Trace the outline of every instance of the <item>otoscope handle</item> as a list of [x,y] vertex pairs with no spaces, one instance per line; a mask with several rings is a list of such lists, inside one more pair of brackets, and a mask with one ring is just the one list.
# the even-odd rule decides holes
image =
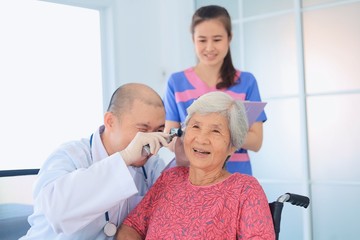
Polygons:
[[[170,143],[175,136],[180,137],[182,136],[183,132],[181,129],[182,128],[171,128],[170,131],[169,137],[166,139],[168,144],[169,143]],[[149,156],[151,154],[150,149],[150,147],[148,143],[147,145],[143,146],[142,151],[142,156],[148,157],[146,156]]]
[[151,152],[150,151],[150,147],[147,143],[147,145],[143,146],[142,151],[142,156],[147,157],[145,156],[149,156]]

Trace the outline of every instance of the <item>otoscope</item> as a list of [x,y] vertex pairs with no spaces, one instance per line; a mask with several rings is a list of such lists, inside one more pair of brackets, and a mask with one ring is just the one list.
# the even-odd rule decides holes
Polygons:
[[[169,137],[166,139],[168,144],[169,143],[170,143],[174,137],[181,137],[183,133],[182,129],[180,128],[171,128],[170,130]],[[147,143],[147,145],[143,146],[142,152],[142,156],[149,156],[150,154],[150,147]]]

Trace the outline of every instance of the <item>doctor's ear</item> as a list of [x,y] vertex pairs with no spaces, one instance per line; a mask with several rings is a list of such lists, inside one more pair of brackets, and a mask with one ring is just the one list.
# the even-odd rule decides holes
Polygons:
[[114,121],[116,121],[116,116],[111,112],[106,112],[104,116],[104,122],[105,128],[109,128],[108,129],[113,127]]

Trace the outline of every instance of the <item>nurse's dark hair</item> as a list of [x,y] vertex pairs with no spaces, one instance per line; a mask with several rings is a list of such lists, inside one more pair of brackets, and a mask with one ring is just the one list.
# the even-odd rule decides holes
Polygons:
[[124,113],[128,113],[132,108],[134,101],[137,100],[144,102],[146,104],[158,107],[164,107],[163,101],[160,96],[155,90],[148,86],[144,84],[140,83],[128,83],[123,85],[116,89],[111,98],[109,104],[107,111],[119,116]]
[[[229,39],[233,38],[232,37],[231,17],[226,9],[220,6],[214,5],[204,6],[197,9],[192,18],[191,29],[192,36],[194,35],[195,27],[202,22],[210,20],[217,19],[222,23],[228,35]],[[225,57],[222,65],[220,71],[221,82],[216,85],[216,88],[219,89],[228,88],[235,84],[236,70],[233,64],[231,56],[230,47]]]

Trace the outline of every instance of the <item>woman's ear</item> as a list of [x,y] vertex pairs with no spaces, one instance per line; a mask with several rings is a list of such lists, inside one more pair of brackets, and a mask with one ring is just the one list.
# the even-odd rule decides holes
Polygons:
[[237,148],[233,146],[230,146],[229,152],[229,156],[231,156],[234,152],[235,154],[235,150],[236,152]]

